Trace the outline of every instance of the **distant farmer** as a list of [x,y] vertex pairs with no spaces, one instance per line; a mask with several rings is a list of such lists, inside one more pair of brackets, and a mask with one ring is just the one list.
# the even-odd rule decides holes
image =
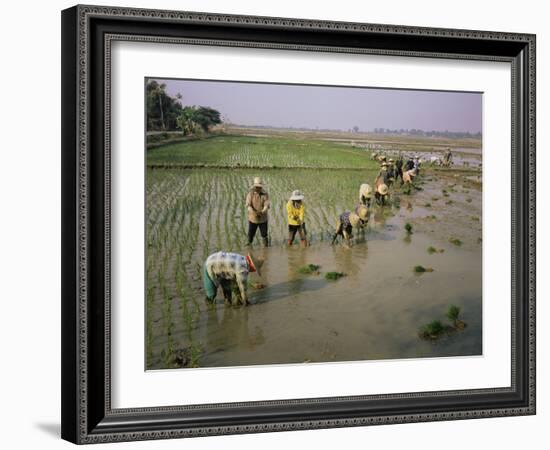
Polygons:
[[378,175],[375,180],[374,187],[374,195],[376,204],[380,205],[384,205],[389,195],[388,180],[388,174],[385,165],[388,166],[384,162],[382,169]]
[[395,172],[395,179],[400,178],[401,180],[401,184],[403,184],[403,159],[400,153],[395,164],[396,169]]
[[450,148],[447,148],[444,154],[443,161],[443,165],[446,167],[448,167],[452,165],[453,161],[453,156]]
[[301,246],[305,247],[307,246],[305,222],[305,214],[304,195],[298,190],[294,190],[286,205],[288,217],[288,246],[292,246],[297,232],[299,233]]
[[270,206],[269,194],[265,190],[261,178],[255,177],[252,185],[246,197],[246,205],[248,212],[248,220],[249,224],[248,229],[248,244],[251,245],[254,239],[257,230],[259,227],[264,247],[268,247],[268,210]]
[[346,211],[339,216],[337,220],[336,225],[335,234],[333,235],[332,244],[334,244],[338,236],[342,236],[347,244],[350,242],[353,235],[353,228],[359,228],[361,221],[360,217],[354,212]]
[[370,207],[373,193],[373,191],[369,184],[364,183],[360,185],[359,196],[359,200],[360,204],[367,206],[365,207]]
[[385,205],[389,197],[389,189],[387,185],[382,182],[375,185],[375,200],[378,205]]
[[405,185],[412,184],[413,184],[414,178],[416,175],[415,171],[416,170],[412,169],[405,172],[404,171],[403,177],[404,183]]
[[420,160],[419,156],[416,155],[413,160],[413,169],[415,173],[415,176],[419,174],[420,168]]
[[405,171],[406,171],[414,169],[414,164],[415,166],[413,159],[409,157],[405,164],[404,172]]
[[368,207],[363,204],[358,204],[360,205],[357,205],[354,212],[358,216],[360,220],[359,221],[358,228],[362,230],[363,232],[366,227],[367,227],[370,216],[370,211]]
[[224,252],[220,251],[209,256],[206,260],[203,266],[203,283],[207,299],[211,301],[215,300],[218,288],[221,286],[225,302],[230,305],[232,302],[232,297],[233,289],[237,288],[240,295],[239,303],[249,305],[247,293],[248,279],[249,272],[257,272],[261,277],[261,268],[263,264],[263,260],[254,258],[250,253],[245,256],[235,253]]
[[395,162],[393,158],[390,158],[388,161],[386,177],[385,182],[388,186],[388,187],[392,187],[391,186],[395,180],[396,176],[395,171]]

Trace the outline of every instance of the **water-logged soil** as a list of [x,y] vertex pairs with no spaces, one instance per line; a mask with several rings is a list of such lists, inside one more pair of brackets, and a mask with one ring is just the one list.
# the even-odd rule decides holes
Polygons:
[[[155,369],[176,366],[171,355],[180,350],[186,351],[185,366],[211,367],[268,364],[476,355],[482,354],[482,297],[481,188],[477,173],[441,169],[423,171],[421,180],[409,196],[395,189],[391,206],[373,208],[369,227],[364,236],[357,235],[351,248],[339,243],[332,247],[327,238],[336,211],[311,211],[310,215],[324,231],[318,232],[309,248],[286,247],[276,238],[270,248],[253,247],[253,253],[266,259],[262,279],[252,273],[250,281],[264,283],[264,289],[249,289],[251,303],[249,307],[225,307],[220,292],[216,305],[207,305],[200,294],[200,260],[210,252],[224,249],[212,244],[204,251],[204,234],[185,244],[194,248],[188,256],[165,258],[150,268],[154,274],[158,265],[168,273],[181,274],[176,267],[183,265],[188,280],[177,290],[177,280],[158,281],[148,298],[149,314],[148,368]],[[446,323],[445,313],[451,304],[459,306],[462,312],[461,318],[468,326],[463,330],[435,341],[422,340],[417,334],[421,326],[436,319]],[[307,264],[321,265],[319,274],[300,274],[298,269]],[[229,240],[231,250],[246,253],[244,243],[236,237]],[[336,281],[325,280],[324,274],[331,271],[342,272],[347,275]],[[223,229],[210,231],[211,235],[219,234],[217,242],[222,243],[226,240]],[[418,274],[412,269],[418,264],[434,271]],[[202,229],[208,221],[203,218],[189,229]],[[284,229],[283,216],[270,226]],[[214,211],[219,222],[230,215]],[[404,224],[412,224],[412,235],[405,232]],[[231,211],[231,220],[243,212]],[[155,276],[150,276],[150,284],[157,282]],[[436,249],[433,253],[428,252],[429,247]]]

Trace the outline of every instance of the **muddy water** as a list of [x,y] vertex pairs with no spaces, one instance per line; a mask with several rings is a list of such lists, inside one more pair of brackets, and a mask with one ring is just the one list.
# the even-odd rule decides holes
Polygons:
[[[425,200],[455,180],[441,177],[428,183],[430,187],[410,197],[401,196],[400,208],[376,208],[365,238],[359,237],[352,247],[319,242],[308,248],[275,246],[267,249],[255,249],[256,253],[266,258],[262,279],[252,273],[250,281],[260,281],[267,286],[259,290],[250,289],[251,307],[225,307],[219,298],[216,306],[204,308],[195,326],[203,351],[200,360],[200,367],[238,366],[242,365],[409,358],[466,355],[478,355],[482,353],[481,245],[474,239],[479,233],[459,223],[457,230],[451,227],[452,208],[462,208],[458,194],[452,194],[455,199],[454,205],[423,207]],[[419,327],[437,318],[446,324],[445,313],[450,304],[460,306],[467,326],[465,330],[432,343],[418,338]],[[309,263],[321,265],[319,276],[298,274],[298,268]],[[458,248],[447,241],[449,236],[458,231],[466,232],[459,236],[466,244]],[[323,274],[328,271],[344,272],[347,276],[337,281],[326,281]],[[473,190],[474,203],[467,208],[480,212],[480,191]],[[433,268],[434,272],[417,274],[412,270],[415,265]],[[402,227],[407,220],[413,224],[414,233],[408,236]],[[440,226],[424,218],[434,213],[439,215]],[[445,251],[441,253],[429,254],[426,249],[431,246]]]

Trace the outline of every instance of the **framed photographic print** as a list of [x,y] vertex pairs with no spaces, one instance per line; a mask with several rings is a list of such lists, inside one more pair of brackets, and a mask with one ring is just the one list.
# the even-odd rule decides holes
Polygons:
[[91,6],[76,6],[62,12],[62,233],[62,437],[76,444],[535,414],[535,35]]

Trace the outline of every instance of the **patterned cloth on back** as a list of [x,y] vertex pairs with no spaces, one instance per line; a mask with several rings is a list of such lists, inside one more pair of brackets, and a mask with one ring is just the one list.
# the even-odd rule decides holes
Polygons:
[[247,286],[247,281],[249,272],[249,268],[245,256],[236,253],[222,252],[220,251],[209,256],[205,263],[205,269],[211,281],[218,287],[221,280],[235,280],[241,293],[241,297],[246,298]]

